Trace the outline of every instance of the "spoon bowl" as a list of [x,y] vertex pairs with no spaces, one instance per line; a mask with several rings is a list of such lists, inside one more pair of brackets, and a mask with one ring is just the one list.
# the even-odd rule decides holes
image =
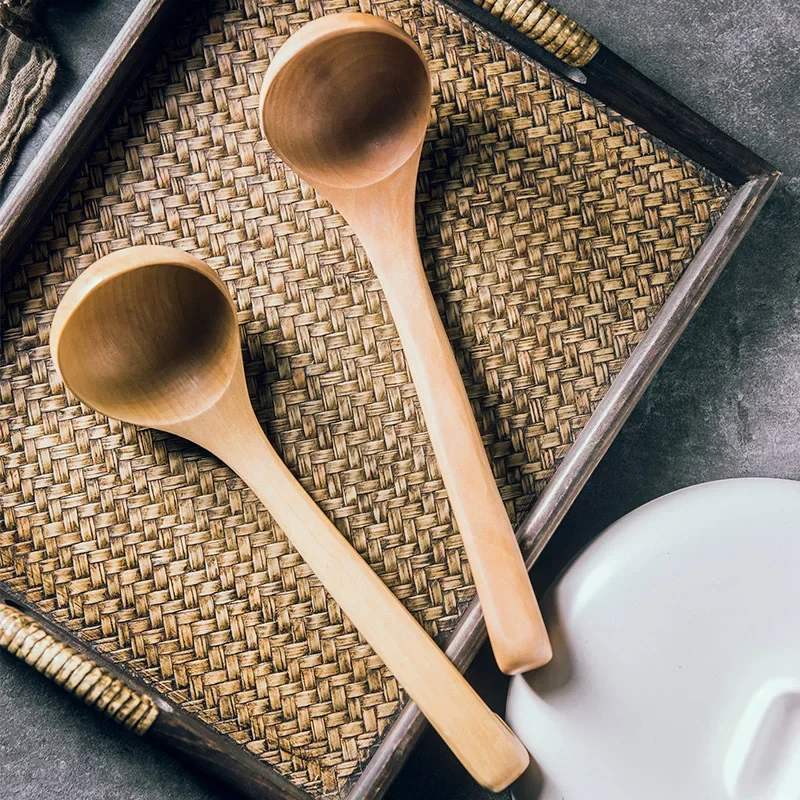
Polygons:
[[105,264],[111,268],[83,272],[69,291],[69,302],[61,304],[54,319],[51,346],[55,362],[66,383],[82,401],[105,414],[137,424],[167,429],[210,408],[229,384],[240,357],[238,327],[232,301],[217,275],[201,261],[189,261],[179,250],[146,247],[127,251],[125,260],[114,258]]
[[384,20],[361,14],[339,14],[315,20],[292,37],[274,59],[262,88],[261,113],[263,130],[273,149],[311,183],[350,188],[369,185],[386,177],[412,156],[424,137],[430,115],[430,77],[421,51],[399,29]]

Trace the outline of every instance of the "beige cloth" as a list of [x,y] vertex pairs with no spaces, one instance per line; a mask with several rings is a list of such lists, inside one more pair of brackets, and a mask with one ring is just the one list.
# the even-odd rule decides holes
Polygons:
[[23,138],[33,127],[46,103],[56,70],[56,57],[45,42],[36,22],[35,11],[39,0],[0,0],[0,182],[5,175]]

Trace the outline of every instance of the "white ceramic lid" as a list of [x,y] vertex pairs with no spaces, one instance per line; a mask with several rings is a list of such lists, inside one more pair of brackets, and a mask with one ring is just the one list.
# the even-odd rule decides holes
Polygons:
[[512,679],[507,706],[507,720],[537,759],[540,775],[529,774],[513,791],[519,800],[800,800],[800,483],[765,479],[739,479],[700,485],[658,499],[622,518],[589,546],[556,583],[542,604],[555,647],[554,662],[539,671]]

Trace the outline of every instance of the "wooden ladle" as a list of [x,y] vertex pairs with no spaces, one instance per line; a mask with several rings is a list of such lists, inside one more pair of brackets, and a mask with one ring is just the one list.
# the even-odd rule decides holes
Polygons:
[[342,213],[364,246],[382,286],[407,359],[436,456],[471,567],[496,660],[503,671],[512,674],[541,666],[553,656],[550,643],[510,521],[498,490],[456,362],[424,274],[416,236],[414,213],[416,173],[429,116],[431,91],[429,74],[421,51],[397,26],[368,14],[342,13],[316,19],[291,36],[274,57],[260,92],[262,131],[277,155]]
[[496,792],[521,775],[530,760],[526,750],[505,724],[485,704],[424,630],[305,492],[265,437],[252,409],[246,385],[235,308],[223,283],[207,264],[175,248],[144,246],[111,253],[83,272],[66,293],[55,314],[51,332],[51,351],[65,383],[78,398],[108,416],[177,434],[211,451],[238,473],[261,500],[303,558],[475,779]]

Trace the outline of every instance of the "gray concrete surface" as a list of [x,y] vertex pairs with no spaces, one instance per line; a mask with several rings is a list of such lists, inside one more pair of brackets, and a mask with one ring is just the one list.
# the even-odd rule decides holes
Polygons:
[[[735,0],[658,0],[644,5],[638,0],[559,0],[558,7],[580,20],[602,40],[681,99],[785,171],[784,179],[540,560],[533,575],[541,589],[582,546],[610,522],[640,504],[672,490],[698,482],[734,476],[776,476],[800,479],[800,142],[800,82],[798,78],[800,15],[794,0],[766,0],[747,6]],[[18,800],[117,800],[218,800],[229,795],[164,754],[83,709],[63,693],[5,655],[0,655],[0,797]],[[477,800],[490,797],[473,784],[433,734],[426,735],[388,795],[391,800]],[[469,674],[477,686],[499,709],[506,685],[484,650]]]

